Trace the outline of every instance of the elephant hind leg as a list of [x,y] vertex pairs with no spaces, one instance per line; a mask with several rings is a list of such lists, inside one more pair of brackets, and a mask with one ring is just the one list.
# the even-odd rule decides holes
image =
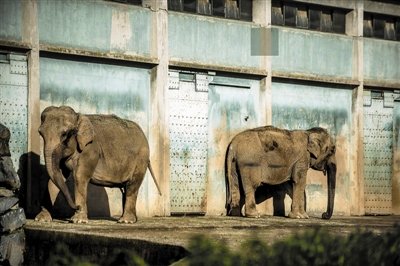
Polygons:
[[254,181],[253,183],[254,178],[255,178],[259,177],[258,173],[260,169],[258,168],[245,168],[241,173],[242,179],[242,183],[245,196],[245,215],[246,217],[255,218],[259,218],[260,216],[256,208],[255,193],[256,187],[254,187]]
[[127,182],[125,192],[124,199],[123,213],[122,217],[118,221],[118,223],[133,223],[137,222],[136,209],[136,205],[138,193],[141,184],[144,178],[147,168],[147,162],[138,162],[138,163],[131,180]]

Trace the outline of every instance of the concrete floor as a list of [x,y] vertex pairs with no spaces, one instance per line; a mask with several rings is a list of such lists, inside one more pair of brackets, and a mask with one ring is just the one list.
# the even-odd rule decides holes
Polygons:
[[233,249],[237,248],[242,243],[252,237],[256,236],[270,242],[285,238],[294,233],[303,231],[308,228],[322,227],[332,233],[345,235],[359,228],[364,228],[379,233],[391,229],[395,223],[400,223],[400,216],[373,216],[351,217],[334,216],[329,220],[323,220],[319,218],[313,218],[302,220],[295,220],[283,217],[267,216],[255,219],[236,217],[185,216],[187,217],[166,217],[140,218],[136,224],[119,224],[113,220],[90,220],[88,224],[74,224],[61,220],[55,220],[50,223],[44,223],[28,220],[24,230],[28,233],[32,232],[38,235],[51,234],[55,235],[60,234],[71,236],[78,235],[89,238],[96,237],[115,239],[122,241],[140,241],[177,246],[187,249],[190,238],[196,234],[204,234],[213,239],[223,240]]

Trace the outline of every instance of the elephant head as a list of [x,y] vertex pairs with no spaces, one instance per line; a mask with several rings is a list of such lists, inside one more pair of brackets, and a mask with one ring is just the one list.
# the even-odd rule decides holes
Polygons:
[[80,151],[93,140],[94,135],[93,126],[87,117],[78,114],[71,108],[66,106],[56,107],[52,106],[47,108],[42,112],[41,119],[41,124],[39,128],[39,132],[44,141],[44,152],[46,168],[50,177],[53,182],[61,191],[64,195],[69,205],[76,210],[76,206],[66,185],[60,167],[60,162],[62,159],[72,155],[76,150]]
[[335,146],[335,142],[333,138],[328,134],[327,130],[318,127],[307,130],[308,134],[308,142],[307,149],[310,154],[310,167],[316,170],[323,171],[325,175],[327,172],[328,193],[328,197],[327,210],[322,216],[323,219],[328,219],[332,216],[334,203],[336,180],[336,169]]

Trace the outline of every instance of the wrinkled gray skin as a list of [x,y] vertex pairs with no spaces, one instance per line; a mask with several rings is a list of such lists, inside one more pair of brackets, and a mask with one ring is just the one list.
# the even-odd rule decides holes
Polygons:
[[[71,108],[67,106],[56,107],[52,106],[47,108],[42,112],[39,132],[44,141],[44,153],[46,167],[51,180],[62,192],[70,206],[77,211],[70,220],[75,223],[88,223],[87,210],[87,188],[89,182],[102,186],[117,187],[125,188],[124,212],[118,223],[133,223],[137,221],[136,210],[136,202],[139,188],[144,178],[147,168],[149,168],[155,182],[149,159],[149,146],[146,138],[140,127],[134,122],[122,119],[113,115],[86,115],[77,113]],[[60,162],[65,162],[65,166],[70,170],[74,179],[75,197],[74,202],[66,185],[65,180],[60,168]],[[34,219],[41,221],[51,221],[50,213],[44,208]]]
[[262,184],[276,185],[291,180],[293,185],[293,193],[291,210],[289,214],[289,218],[308,218],[305,208],[305,193],[307,170],[310,168],[327,173],[328,195],[327,211],[322,215],[322,219],[328,219],[332,216],[335,192],[336,176],[335,144],[333,139],[323,128],[314,128],[307,130],[285,130],[270,126],[266,126],[245,131],[240,133],[233,138],[228,149],[226,162],[227,172],[227,207],[229,215],[240,215],[240,185],[245,193],[245,216],[250,217],[259,217],[256,207],[255,198],[255,190]]
[[11,190],[16,190],[20,188],[20,180],[17,174],[13,165],[9,148],[9,140],[11,135],[9,129],[0,123],[0,187],[5,187]]

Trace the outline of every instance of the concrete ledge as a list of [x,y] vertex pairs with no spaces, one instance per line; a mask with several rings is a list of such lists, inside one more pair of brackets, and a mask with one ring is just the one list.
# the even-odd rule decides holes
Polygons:
[[63,242],[69,246],[72,253],[93,261],[104,260],[114,249],[121,248],[133,250],[151,264],[167,264],[185,257],[188,253],[188,247],[191,237],[198,234],[203,234],[213,239],[225,241],[231,249],[238,249],[241,244],[255,236],[269,243],[286,238],[291,235],[311,228],[322,227],[333,234],[346,235],[360,228],[369,230],[379,233],[392,229],[394,224],[400,221],[400,216],[334,217],[328,221],[316,217],[305,220],[299,220],[280,217],[267,216],[256,219],[220,216],[216,217],[205,216],[203,217],[168,217],[142,218],[135,224],[119,224],[112,220],[90,220],[88,224],[73,224],[60,220],[56,220],[51,223],[43,223],[29,220],[25,227],[27,250],[25,262],[29,265],[43,265],[51,249],[59,242]]

